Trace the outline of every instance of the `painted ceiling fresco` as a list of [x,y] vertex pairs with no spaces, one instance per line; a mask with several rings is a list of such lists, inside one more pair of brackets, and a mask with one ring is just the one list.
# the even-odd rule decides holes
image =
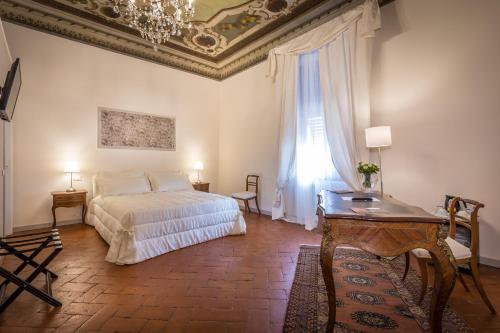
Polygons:
[[[179,37],[173,37],[155,51],[150,43],[141,38],[137,31],[129,27],[125,19],[113,10],[114,2],[110,0],[0,0],[0,15],[3,20],[19,24],[92,45],[194,73],[218,80],[224,79],[267,58],[268,50],[338,15],[347,8],[357,5],[365,0],[194,0],[196,12],[191,29],[185,29]],[[379,0],[380,3],[392,0]]]
[[[271,28],[276,27],[270,25],[279,19],[301,12],[325,0],[199,0],[195,0],[196,13],[192,23],[192,29],[186,29],[181,36],[171,38],[167,45],[195,54],[208,60],[220,60],[233,53],[246,44],[247,40],[255,39],[257,33],[260,37],[267,32],[266,27]],[[35,1],[76,15],[85,17],[95,22],[104,24],[110,27],[132,34],[137,34],[120,15],[113,10],[113,2],[109,0],[33,0]]]

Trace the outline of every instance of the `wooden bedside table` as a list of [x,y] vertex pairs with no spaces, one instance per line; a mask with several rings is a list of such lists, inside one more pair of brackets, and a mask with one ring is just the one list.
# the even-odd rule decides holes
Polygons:
[[53,217],[53,223],[52,228],[56,228],[56,213],[55,215],[56,208],[63,207],[71,207],[82,206],[82,222],[85,223],[85,217],[87,210],[87,202],[86,198],[87,190],[78,190],[74,192],[58,191],[50,192],[53,197],[52,213]]
[[210,183],[208,182],[201,182],[199,183],[197,182],[192,183],[192,184],[195,190],[200,191],[207,192],[208,194],[209,190],[209,187]]

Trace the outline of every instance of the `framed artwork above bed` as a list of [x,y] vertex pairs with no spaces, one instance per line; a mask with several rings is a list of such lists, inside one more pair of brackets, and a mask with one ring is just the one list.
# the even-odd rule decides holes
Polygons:
[[133,149],[176,151],[176,122],[175,118],[113,109],[110,108],[98,107],[98,148]]

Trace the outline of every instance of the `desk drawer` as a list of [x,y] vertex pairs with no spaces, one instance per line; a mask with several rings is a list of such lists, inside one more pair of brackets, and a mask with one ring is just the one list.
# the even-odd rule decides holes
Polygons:
[[79,205],[84,203],[86,199],[86,194],[84,193],[77,193],[79,194],[63,195],[58,195],[54,196],[54,204],[57,206],[70,206]]

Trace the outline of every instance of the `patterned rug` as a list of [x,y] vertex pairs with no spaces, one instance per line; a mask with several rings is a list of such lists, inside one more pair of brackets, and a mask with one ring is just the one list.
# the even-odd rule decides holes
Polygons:
[[[421,282],[415,270],[411,269],[403,284],[401,280],[404,268],[404,255],[392,260],[380,260],[368,253],[354,248],[337,248],[335,254],[334,273],[337,301],[337,320],[335,333],[389,332],[424,332],[429,330],[429,312],[432,292],[430,288],[420,307],[415,301],[419,293]],[[301,246],[295,275],[291,291],[283,332],[288,333],[325,332],[328,314],[327,296],[320,265],[319,246]],[[467,324],[451,307],[447,306],[444,313],[443,332],[457,333],[474,332]]]

